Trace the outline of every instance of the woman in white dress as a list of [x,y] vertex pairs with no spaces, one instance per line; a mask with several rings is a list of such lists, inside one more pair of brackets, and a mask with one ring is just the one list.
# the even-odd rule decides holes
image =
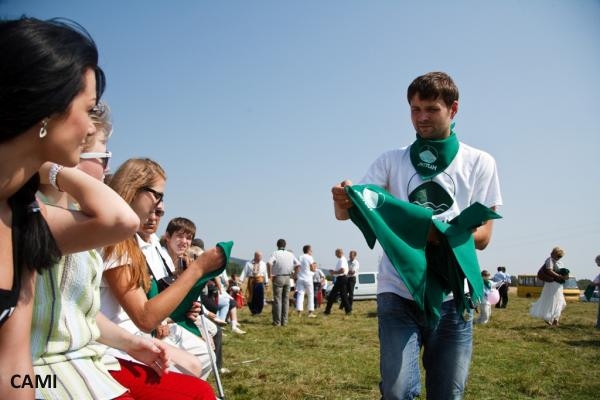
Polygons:
[[562,312],[566,306],[566,302],[563,293],[563,284],[566,278],[558,272],[564,267],[560,260],[564,255],[564,250],[558,247],[554,247],[549,258],[544,263],[548,275],[554,276],[554,281],[545,283],[538,301],[532,304],[530,311],[530,315],[535,318],[543,319],[549,325],[558,326],[560,317]]

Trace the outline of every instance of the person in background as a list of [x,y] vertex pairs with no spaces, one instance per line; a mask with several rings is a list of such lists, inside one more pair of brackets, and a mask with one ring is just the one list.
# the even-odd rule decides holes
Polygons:
[[[221,267],[226,260],[221,249],[215,248],[205,251],[171,282],[165,285],[153,297],[149,298],[153,284],[146,258],[140,247],[137,236],[133,235],[126,240],[103,249],[104,269],[101,287],[101,308],[104,314],[115,323],[133,333],[149,333],[170,322],[170,316],[176,309],[190,291],[203,276]],[[133,158],[126,161],[116,170],[109,184],[131,207],[142,221],[146,221],[163,201],[166,175],[161,166],[153,160]],[[206,342],[186,329],[180,329],[181,337],[173,343],[178,347],[196,356],[202,364],[201,378],[206,379],[212,369],[208,353],[209,349]],[[190,303],[190,311],[186,316],[193,321],[197,319],[199,312],[193,310]],[[174,365],[180,372],[189,373],[183,365]],[[114,356],[124,356],[118,353]]]
[[[162,200],[143,222],[138,230],[136,237],[139,246],[145,257],[151,279],[161,291],[170,284],[178,273],[167,251],[160,245],[160,241],[156,233],[162,217],[165,213],[164,203]],[[208,343],[200,340],[192,334],[184,333],[184,328],[176,323],[170,318],[166,318],[153,332],[155,337],[176,348],[181,349],[186,353],[193,355],[196,362],[192,362],[188,359],[182,357],[172,366],[172,370],[192,374],[190,375],[205,377],[210,373],[210,363]],[[190,316],[194,317],[197,310],[191,305],[190,310]]]
[[330,274],[336,278],[332,289],[329,294],[327,304],[324,313],[325,315],[329,315],[333,304],[336,300],[338,296],[340,297],[342,306],[345,311],[346,315],[351,314],[352,309],[348,301],[347,285],[348,264],[347,260],[343,253],[343,249],[339,248],[335,250],[335,254],[338,259],[335,269],[330,270]]
[[296,267],[299,263],[294,254],[286,249],[286,241],[283,239],[278,239],[276,244],[277,250],[272,254],[267,263],[269,278],[272,284],[273,295],[272,312],[272,326],[285,326],[288,322],[288,314],[290,302],[289,295],[291,284],[290,277]]
[[[487,153],[459,141],[453,129],[453,120],[459,109],[459,91],[451,77],[443,72],[431,72],[415,78],[406,91],[410,109],[411,121],[416,132],[416,139],[411,145],[385,152],[373,163],[359,183],[378,185],[400,200],[421,205],[432,210],[434,219],[451,220],[476,201],[493,210],[503,204],[495,160]],[[381,395],[387,400],[415,398],[421,394],[419,358],[421,354],[426,375],[425,384],[428,399],[458,399],[463,397],[472,355],[472,319],[457,312],[454,297],[448,296],[443,303],[440,322],[433,328],[427,327],[425,312],[418,307],[404,281],[385,253],[379,265],[377,299],[380,351]],[[349,209],[354,206],[344,188],[353,184],[346,179],[332,188],[335,215],[338,220],[350,219]],[[473,236],[475,249],[483,250],[491,239],[493,224],[491,220],[474,229]],[[426,251],[430,256],[446,257],[438,231],[431,228]]]
[[315,309],[320,307],[322,303],[323,295],[324,290],[326,285],[326,277],[322,270],[317,267],[314,273],[313,277],[314,295],[314,299]]
[[503,283],[498,285],[498,291],[500,295],[500,302],[496,303],[495,308],[506,308],[508,301],[508,292],[511,281],[510,275],[506,273],[506,268],[503,266],[499,266],[497,269],[497,273],[494,275],[493,280],[496,283]]
[[[596,287],[600,287],[600,274],[596,276],[592,282],[592,284]],[[596,325],[596,329],[600,329],[600,303],[599,301],[597,320]],[[598,267],[600,267],[600,255],[596,255],[595,262]]]
[[545,282],[538,300],[531,305],[530,311],[530,315],[535,318],[543,319],[549,326],[558,326],[561,314],[566,306],[566,303],[563,292],[563,284],[566,278],[560,273],[563,265],[561,260],[565,253],[563,249],[559,247],[554,247],[551,252],[550,257],[547,258],[544,264],[547,274],[553,276],[556,281],[550,282]]
[[[121,240],[131,234],[140,220],[105,185],[74,167],[78,164],[82,146],[88,136],[93,135],[96,129],[92,117],[105,87],[104,73],[98,64],[98,51],[93,40],[83,27],[72,21],[62,20],[43,21],[35,18],[23,17],[19,19],[0,21],[0,298],[0,399],[33,399],[34,389],[30,386],[14,388],[10,378],[16,376],[34,381],[30,338],[36,274],[54,267],[64,254],[76,253]],[[67,193],[81,205],[78,211],[45,205],[37,201],[36,195],[40,182],[49,184]]]
[[353,301],[354,290],[356,285],[356,281],[360,267],[359,261],[357,259],[357,253],[354,249],[349,252],[348,265],[347,292],[348,292],[348,302],[350,306],[350,309],[352,309]]
[[262,259],[262,253],[259,251],[255,251],[253,259],[246,262],[245,266],[240,276],[240,280],[243,282],[247,282],[246,284],[242,283],[242,287],[246,287],[246,301],[252,315],[258,315],[262,313],[265,301],[265,288],[268,287],[269,279],[266,263]]
[[[57,385],[37,385],[36,398],[50,399],[79,398],[107,398],[166,399],[162,394],[173,391],[167,398],[177,398],[179,393],[193,397],[203,393],[212,400],[215,394],[206,382],[180,374],[164,375],[169,365],[169,357],[177,358],[173,351],[159,341],[132,334],[114,324],[99,312],[100,302],[99,285],[102,274],[102,259],[96,249],[65,255],[52,269],[37,277],[31,337],[34,372],[39,377],[55,376]],[[92,116],[97,129],[95,134],[86,141],[77,168],[102,182],[111,154],[106,148],[107,139],[112,131],[107,107],[99,103],[99,108]],[[49,184],[41,184],[40,197],[47,203],[69,209],[77,209],[82,206],[73,198]],[[102,344],[117,348],[145,365],[109,357],[102,358],[105,348]],[[121,207],[128,211],[132,210],[123,200]],[[103,202],[104,206],[119,207]],[[106,229],[106,234],[110,234],[110,229]]]
[[309,245],[303,245],[303,254],[299,259],[300,265],[296,267],[296,278],[295,282],[296,296],[296,309],[299,316],[303,310],[304,296],[306,292],[307,299],[308,317],[313,318],[317,317],[315,313],[313,276],[317,266],[312,256],[312,247]]
[[479,316],[473,323],[480,324],[487,324],[491,316],[491,304],[489,300],[489,297],[492,290],[505,285],[505,281],[500,281],[496,282],[491,280],[491,275],[488,270],[483,270],[481,274],[484,284],[484,299],[480,305]]

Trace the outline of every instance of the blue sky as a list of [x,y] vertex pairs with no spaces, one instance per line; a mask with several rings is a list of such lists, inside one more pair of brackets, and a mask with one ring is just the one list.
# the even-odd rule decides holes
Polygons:
[[101,2],[21,0],[0,0],[0,16],[13,18],[25,14],[39,18],[68,17],[84,25],[97,42],[109,84],[104,98],[113,109],[115,132],[109,144],[114,156],[112,169],[129,157],[147,156],[160,162],[168,173],[165,216],[160,231],[172,217],[185,216],[196,222],[199,235],[210,245],[223,240],[235,240],[234,257],[250,258],[255,250],[271,253],[279,236],[287,239],[288,247],[298,253],[306,242],[312,244],[316,261],[326,269],[335,263],[334,248],[357,249],[364,270],[375,270],[381,249],[369,250],[356,226],[333,219],[330,187],[345,178],[358,181],[375,158],[385,150],[409,144],[415,138],[405,96],[407,85],[418,75],[440,69],[452,75],[461,92],[460,109],[455,121],[458,138],[495,156],[498,164],[504,201],[490,247],[479,254],[481,267],[493,270],[504,264],[510,274],[535,273],[555,244],[565,248],[564,264],[579,278],[591,278],[600,272],[593,260],[600,251],[599,173],[600,127],[598,121],[600,97],[600,1],[587,0],[426,1],[422,2],[380,1],[195,1],[160,2],[105,0]]

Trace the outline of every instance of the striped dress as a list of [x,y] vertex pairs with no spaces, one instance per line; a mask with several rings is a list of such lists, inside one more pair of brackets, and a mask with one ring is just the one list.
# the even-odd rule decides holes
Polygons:
[[107,347],[94,341],[101,335],[95,319],[100,307],[99,285],[103,268],[101,257],[97,251],[92,250],[62,257],[59,263],[41,275],[37,275],[31,338],[31,347],[35,374],[44,385],[36,385],[36,399],[112,399],[124,393],[126,389],[113,379],[106,369],[119,369],[118,362],[112,357],[108,363],[100,361]]

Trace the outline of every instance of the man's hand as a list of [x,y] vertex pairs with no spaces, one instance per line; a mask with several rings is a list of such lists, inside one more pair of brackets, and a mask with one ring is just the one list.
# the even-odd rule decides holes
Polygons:
[[345,220],[349,219],[348,209],[353,206],[353,204],[349,197],[344,188],[347,186],[351,186],[352,182],[349,180],[344,180],[339,184],[331,188],[332,193],[332,197],[334,202],[334,206],[335,216],[338,220]]
[[352,182],[349,180],[345,180],[339,184],[331,188],[334,204],[339,207],[343,209],[347,209],[351,208],[353,204],[349,197],[344,188],[347,186],[351,186]]
[[191,307],[186,314],[187,318],[193,321],[196,321],[201,311],[201,306],[200,302],[194,301],[196,302],[193,302]]

